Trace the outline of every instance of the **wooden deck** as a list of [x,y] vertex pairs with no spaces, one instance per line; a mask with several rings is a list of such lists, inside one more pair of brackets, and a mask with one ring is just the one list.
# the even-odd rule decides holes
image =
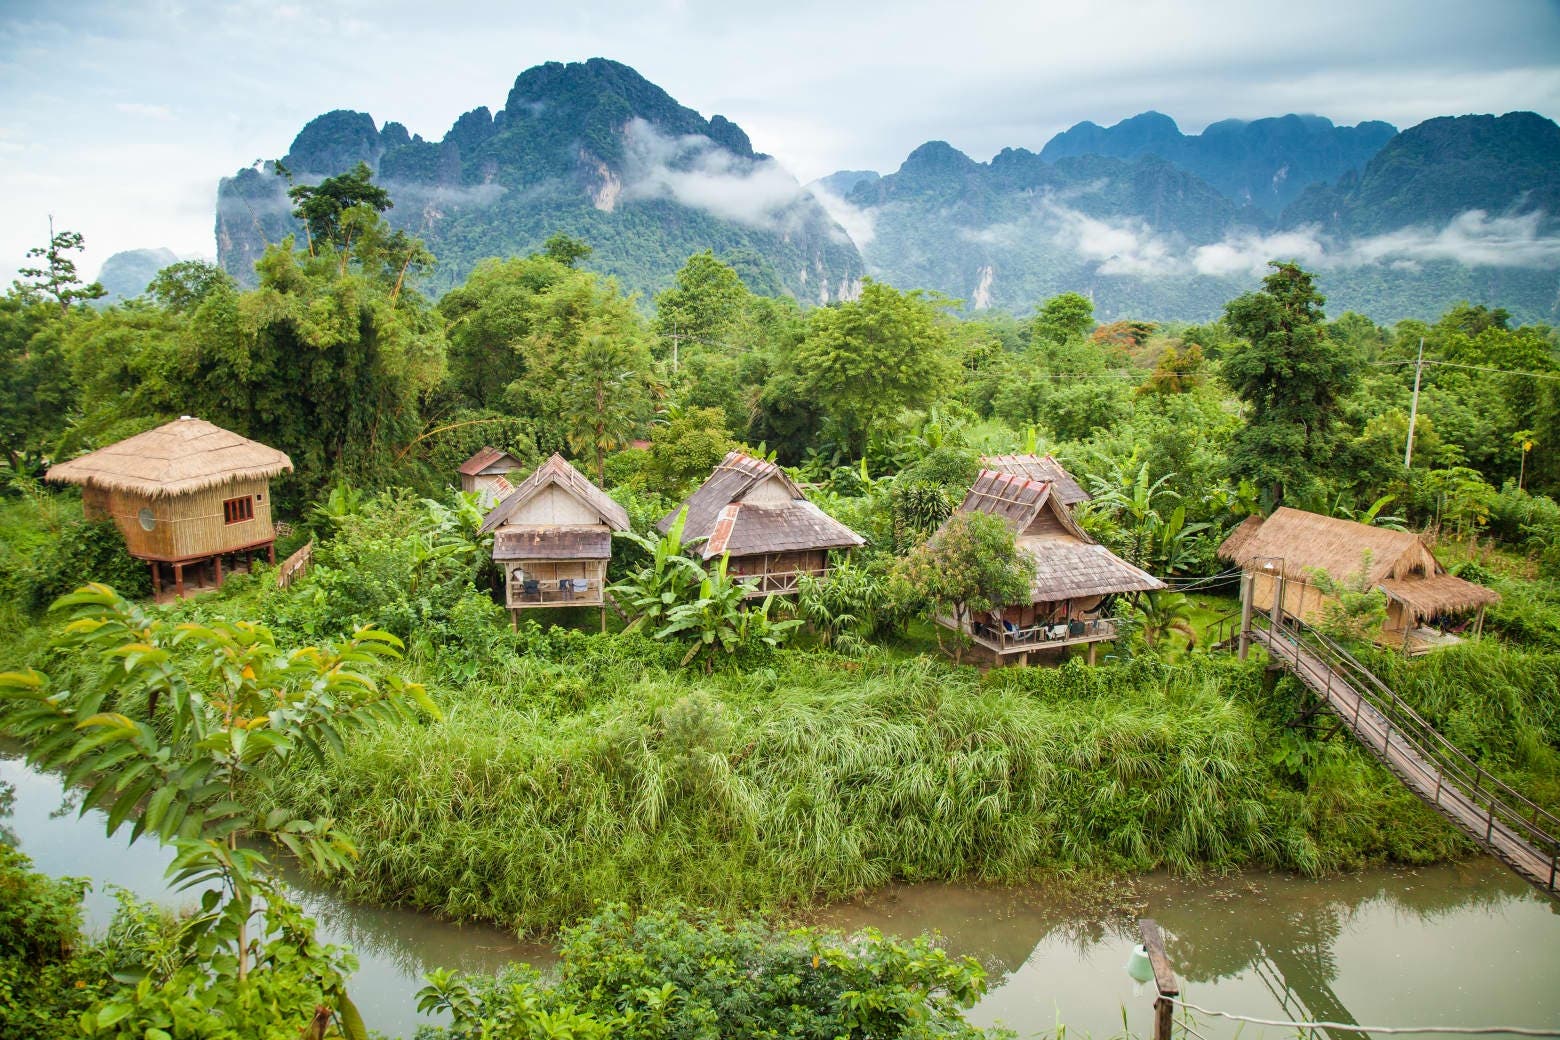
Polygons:
[[1365,747],[1418,796],[1525,879],[1552,897],[1560,897],[1557,877],[1560,873],[1560,819],[1484,772],[1343,649],[1302,623],[1289,619],[1275,630],[1266,617],[1258,614],[1248,634],[1253,642],[1266,648],[1273,661],[1290,671],[1321,697]]
[[[1080,623],[1083,630],[1075,634],[1065,625],[1043,625],[1012,631],[997,631],[983,627],[966,632],[974,643],[999,655],[1039,652],[1071,646],[1114,640],[1118,634],[1116,627],[1108,620],[1098,619]],[[951,618],[939,616],[936,622],[951,630],[958,630]],[[1067,634],[1056,634],[1060,630]]]

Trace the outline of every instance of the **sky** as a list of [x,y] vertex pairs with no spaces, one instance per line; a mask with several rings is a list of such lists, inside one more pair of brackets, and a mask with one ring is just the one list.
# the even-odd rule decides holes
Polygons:
[[744,3],[677,0],[511,2],[171,0],[0,0],[0,270],[11,271],[47,239],[47,219],[86,236],[81,271],[90,275],[115,250],[163,246],[185,257],[212,256],[217,180],[259,159],[281,156],[309,118],[335,108],[355,109],[437,140],[461,113],[481,105],[499,109],[516,75],[534,64],[602,56],[627,63],[690,108],[729,117],[803,182],[842,168],[890,172],[921,142],[941,138],[982,161],[1009,145],[1037,150],[1055,133],[1083,119],[1107,125],[1149,108],[1168,113],[1189,133],[1219,119],[1315,112],[1344,124],[1379,118],[1405,128],[1432,116],[1529,110],[1560,119],[1560,0],[1313,0],[1305,5],[1267,0],[1045,0]]

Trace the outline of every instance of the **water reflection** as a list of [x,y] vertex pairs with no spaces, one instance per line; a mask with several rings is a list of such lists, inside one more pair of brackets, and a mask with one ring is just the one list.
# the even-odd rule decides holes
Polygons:
[[[978,957],[992,973],[992,989],[971,1017],[983,1024],[1006,1024],[1024,1035],[1066,1030],[1098,1037],[1149,1033],[1152,994],[1136,993],[1122,968],[1140,916],[1154,916],[1166,930],[1168,951],[1188,999],[1208,1007],[1264,1017],[1391,1025],[1560,1024],[1560,918],[1551,904],[1489,859],[1430,869],[1368,873],[1319,881],[1263,874],[1193,883],[1159,877],[1121,881],[1106,903],[1085,903],[1048,889],[936,885],[895,886],[817,914],[818,922],[848,929],[871,925],[900,936],[940,930],[953,950]],[[521,943],[498,928],[446,922],[414,912],[356,905],[294,873],[287,881],[327,941],[352,945],[361,963],[351,989],[370,1026],[392,1036],[412,1034],[417,1022],[413,996],[425,971],[436,966],[493,971],[517,959],[539,964],[552,960],[547,948]],[[170,855],[154,844],[106,838],[100,814],[57,813],[63,793],[57,778],[33,772],[0,745],[0,779],[16,785],[15,811],[8,824],[41,871],[92,877],[87,906],[88,926],[101,929],[114,910],[104,887],[110,883],[171,906],[188,905],[194,897],[169,892],[162,876]],[[1195,1023],[1206,1040],[1237,1036],[1235,1024],[1215,1019]],[[1363,1040],[1358,1030],[1338,1029],[1328,1040]],[[1247,1026],[1241,1040],[1262,1037],[1263,1031]]]

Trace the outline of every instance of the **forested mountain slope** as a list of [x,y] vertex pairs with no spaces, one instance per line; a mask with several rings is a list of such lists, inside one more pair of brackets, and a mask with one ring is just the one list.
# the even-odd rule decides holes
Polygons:
[[[645,293],[663,289],[689,254],[711,248],[734,264],[757,290],[823,303],[855,293],[864,267],[856,248],[811,195],[772,159],[754,151],[742,128],[718,115],[706,119],[622,64],[594,58],[585,63],[550,63],[522,72],[497,114],[482,106],[461,116],[439,142],[426,140],[393,121],[378,127],[369,114],[336,110],[312,120],[298,135],[282,163],[299,182],[314,182],[366,161],[396,203],[387,215],[393,225],[423,237],[440,262],[428,285],[436,293],[460,282],[479,258],[532,252],[552,233],[564,231],[595,247],[590,265]],[[216,228],[219,260],[225,269],[247,284],[265,244],[300,231],[286,196],[286,183],[268,162],[221,181]]]

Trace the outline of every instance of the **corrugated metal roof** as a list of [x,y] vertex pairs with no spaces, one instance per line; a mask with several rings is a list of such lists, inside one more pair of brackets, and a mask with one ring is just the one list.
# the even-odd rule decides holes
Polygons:
[[476,476],[495,464],[507,459],[512,465],[502,468],[501,472],[510,472],[524,468],[524,464],[508,452],[487,445],[467,459],[459,468],[458,472],[465,476]]
[[1020,476],[1036,481],[1051,483],[1053,487],[1053,494],[1057,495],[1063,504],[1070,507],[1080,503],[1090,501],[1091,497],[1052,455],[1038,456],[1031,454],[1005,454],[982,457],[981,462],[985,468]]

